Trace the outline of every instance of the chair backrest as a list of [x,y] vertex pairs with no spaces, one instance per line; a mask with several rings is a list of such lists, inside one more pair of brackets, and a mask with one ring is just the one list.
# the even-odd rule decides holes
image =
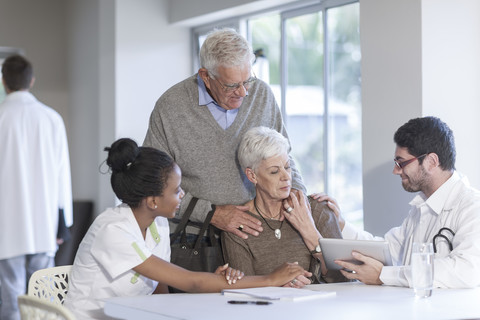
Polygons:
[[52,303],[45,300],[38,299],[37,297],[25,295],[20,295],[22,296],[18,296],[18,305],[21,317],[22,320],[42,319],[55,320],[75,320],[75,316],[66,308],[61,305]]
[[68,290],[68,282],[72,266],[70,265],[65,266],[61,266],[43,269],[37,271],[33,273],[29,281],[28,288],[28,295],[33,296],[52,303],[62,305]]

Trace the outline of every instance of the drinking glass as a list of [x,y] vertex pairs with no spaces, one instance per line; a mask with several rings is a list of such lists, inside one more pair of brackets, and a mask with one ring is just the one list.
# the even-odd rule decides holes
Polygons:
[[433,263],[433,259],[434,255],[432,243],[413,243],[412,252],[411,262],[412,274],[413,286],[416,298],[427,298],[431,296],[433,287],[434,270]]

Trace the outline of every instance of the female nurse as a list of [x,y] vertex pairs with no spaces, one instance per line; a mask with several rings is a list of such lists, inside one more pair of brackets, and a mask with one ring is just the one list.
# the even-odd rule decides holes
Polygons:
[[310,276],[311,274],[295,263],[286,263],[268,275],[261,276],[243,277],[243,273],[225,266],[219,267],[215,273],[192,272],[169,263],[170,255],[169,230],[167,218],[172,218],[177,210],[184,193],[180,186],[181,178],[181,170],[167,154],[154,148],[140,147],[132,140],[124,138],[113,143],[111,147],[105,149],[108,153],[107,163],[111,172],[111,184],[114,192],[122,203],[118,207],[108,209],[98,216],[90,227],[79,248],[73,265],[65,304],[75,315],[78,319],[105,319],[103,308],[105,299],[118,296],[134,296],[168,292],[167,286],[171,286],[187,292],[218,292],[227,287],[238,288],[269,286],[281,286],[301,275]]

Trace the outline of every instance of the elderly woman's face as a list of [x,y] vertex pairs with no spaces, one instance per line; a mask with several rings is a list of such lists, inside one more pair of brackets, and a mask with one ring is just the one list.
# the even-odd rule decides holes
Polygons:
[[277,156],[262,160],[256,171],[257,184],[256,186],[258,194],[260,192],[269,196],[273,199],[284,199],[288,197],[291,189],[291,171],[289,158],[287,154],[282,154],[284,155]]

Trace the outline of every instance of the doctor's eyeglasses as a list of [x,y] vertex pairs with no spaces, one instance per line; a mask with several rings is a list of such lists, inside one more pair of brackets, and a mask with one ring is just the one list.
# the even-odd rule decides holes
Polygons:
[[[454,250],[453,249],[453,243],[452,245],[453,238],[455,235],[455,234],[450,228],[444,227],[443,226],[433,238],[433,247],[434,253],[437,253],[437,249],[436,244],[437,240],[440,240],[440,242],[443,238],[447,243],[450,251]],[[450,233],[451,235],[452,241],[444,234],[446,233]]]
[[424,154],[419,156],[408,160],[400,162],[396,159],[394,159],[394,162],[396,166],[398,169],[402,169],[406,166],[414,161],[422,158],[428,155],[429,154]]

